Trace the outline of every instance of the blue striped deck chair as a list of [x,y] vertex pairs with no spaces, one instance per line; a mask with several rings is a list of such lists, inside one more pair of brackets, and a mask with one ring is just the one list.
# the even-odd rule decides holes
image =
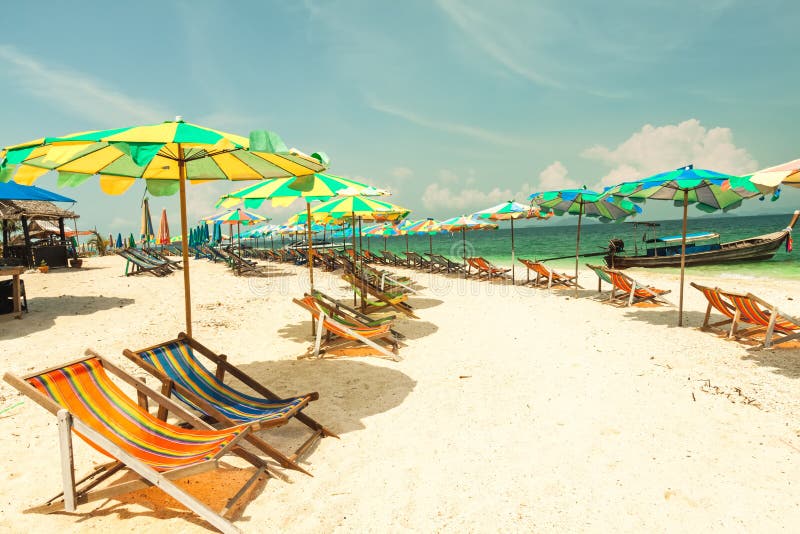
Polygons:
[[[181,332],[176,339],[137,351],[123,350],[125,356],[160,380],[162,384],[162,394],[168,397],[172,395],[215,422],[227,427],[247,424],[255,431],[284,426],[294,417],[312,430],[312,434],[292,455],[287,455],[252,433],[247,436],[247,440],[280,463],[283,467],[297,470],[311,475],[296,462],[318,439],[329,436],[338,437],[302,411],[310,402],[318,399],[318,393],[314,392],[294,397],[282,398],[229,362],[226,356],[216,354],[186,334]],[[244,393],[224,383],[226,373],[252,389],[256,395]],[[204,356],[217,366],[214,372],[207,369],[196,355]],[[166,420],[168,413],[160,408],[158,415],[159,419]]]

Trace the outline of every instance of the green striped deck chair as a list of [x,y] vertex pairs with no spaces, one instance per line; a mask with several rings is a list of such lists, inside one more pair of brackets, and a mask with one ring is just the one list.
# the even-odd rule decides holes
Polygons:
[[[42,505],[28,510],[35,512],[73,511],[79,505],[156,486],[224,533],[240,532],[225,516],[238,499],[262,476],[269,475],[266,464],[257,456],[242,449],[239,443],[253,431],[245,424],[218,430],[213,428],[183,408],[92,351],[87,351],[85,358],[21,378],[8,373],[3,377],[7,382],[57,417],[60,442],[63,492]],[[256,467],[256,471],[220,512],[216,512],[171,481],[219,468],[218,461],[227,453],[235,453]],[[76,482],[73,463],[72,436],[73,432],[99,452],[113,460],[95,469],[87,476]],[[148,409],[148,399],[167,409],[194,428],[187,428],[168,423],[151,414]],[[110,373],[137,390],[138,402],[126,395],[110,377]],[[126,468],[139,477],[112,477]]]
[[603,266],[600,266],[586,263],[586,266],[596,273],[595,274],[598,276],[598,293],[602,293],[602,282],[605,282],[612,286],[613,286],[613,282],[609,274],[605,271]]
[[[310,474],[296,462],[319,438],[336,435],[302,412],[310,402],[319,399],[316,392],[293,397],[282,398],[227,361],[227,356],[216,354],[182,332],[176,339],[137,351],[124,350],[123,355],[162,381],[162,393],[167,396],[173,395],[205,416],[228,427],[245,424],[254,430],[261,430],[283,426],[294,418],[311,428],[313,434],[291,455],[286,455],[261,438],[251,434],[246,439],[285,467]],[[226,374],[232,376],[254,391],[255,395],[242,392],[226,384],[224,380]],[[200,354],[216,365],[215,373],[206,368],[196,355]],[[166,419],[167,412],[160,412],[159,417]]]

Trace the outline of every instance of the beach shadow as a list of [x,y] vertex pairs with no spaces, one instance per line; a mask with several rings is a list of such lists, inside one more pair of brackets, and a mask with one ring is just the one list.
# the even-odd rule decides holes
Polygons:
[[419,339],[433,334],[438,331],[439,327],[434,324],[427,321],[399,319],[393,326],[392,328],[404,336],[404,338],[408,340]]
[[745,360],[753,361],[761,366],[773,368],[773,372],[787,377],[796,379],[800,378],[800,342],[787,342],[785,346],[779,346],[768,349],[763,349],[756,347],[747,349],[748,354],[741,359]]
[[[116,496],[94,503],[95,507],[84,513],[59,511],[55,514],[74,517],[78,524],[90,522],[95,517],[115,516],[119,520],[140,517],[145,517],[159,520],[179,518],[197,527],[213,532],[218,530],[158,488],[152,487]],[[222,509],[236,492],[255,472],[254,468],[238,468],[227,464],[222,459],[219,469],[175,481],[180,488],[190,493],[215,511]],[[232,510],[225,517],[231,522],[247,522],[251,517],[243,515],[246,508],[255,498],[261,494],[270,480],[269,476],[262,476],[237,502]],[[136,476],[126,475],[118,480],[135,480]],[[134,511],[130,506],[147,508],[147,511]],[[85,524],[83,528],[91,528],[90,524]]]
[[[626,317],[646,322],[654,325],[672,327],[678,327],[678,315],[677,308],[666,306],[660,306],[656,308],[645,308],[633,306],[626,309]],[[683,314],[684,318],[683,325],[684,328],[699,328],[703,323],[705,316],[705,312],[688,311],[684,310]]]
[[437,306],[444,303],[442,300],[422,297],[418,297],[411,295],[409,297],[409,302],[414,309],[425,309]]
[[57,317],[71,315],[87,315],[100,311],[123,307],[134,303],[135,299],[98,296],[82,296],[63,295],[56,297],[28,297],[28,313],[23,313],[23,317],[20,321],[13,318],[13,314],[9,314],[0,316],[0,340],[18,338],[38,331],[45,330],[53,326]]
[[309,342],[313,342],[314,337],[314,333],[312,329],[312,323],[309,319],[308,321],[303,321],[299,323],[286,325],[278,330],[278,334],[282,337],[286,339],[300,343]]
[[[400,405],[416,386],[416,381],[391,366],[397,364],[375,365],[368,359],[354,358],[263,361],[237,365],[240,369],[268,387],[278,395],[292,395],[314,391],[319,393],[319,400],[313,402],[303,411],[344,439],[344,434],[365,429],[364,419],[393,409]],[[308,428],[299,422],[258,434],[283,450],[288,450],[299,439],[308,435]],[[336,446],[336,439],[325,438],[319,447]],[[313,452],[309,459],[313,459]]]

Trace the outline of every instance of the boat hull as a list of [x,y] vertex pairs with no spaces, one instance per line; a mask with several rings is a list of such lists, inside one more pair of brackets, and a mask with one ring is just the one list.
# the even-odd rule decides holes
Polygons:
[[[773,257],[788,235],[787,231],[782,231],[742,240],[721,244],[719,249],[708,251],[687,254],[685,258],[685,266],[693,266],[731,263],[745,261],[758,261],[767,260]],[[609,267],[620,269],[635,267],[655,268],[662,267],[681,267],[681,258],[680,254],[664,256],[629,256],[608,254],[604,258],[606,263]]]

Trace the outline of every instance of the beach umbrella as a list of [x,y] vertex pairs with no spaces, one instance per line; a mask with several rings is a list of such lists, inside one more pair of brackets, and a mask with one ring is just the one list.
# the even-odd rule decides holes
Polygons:
[[[247,208],[258,208],[265,200],[270,199],[273,206],[289,206],[296,198],[302,198],[306,203],[306,217],[311,217],[311,201],[326,201],[334,197],[342,195],[353,195],[380,196],[388,193],[372,186],[350,179],[325,173],[316,173],[292,180],[284,181],[267,181],[249,186],[220,197],[217,206],[232,206],[241,201]],[[307,233],[307,248],[310,284],[312,291],[314,286],[313,271],[313,250],[311,233]]]
[[371,236],[382,237],[384,240],[384,250],[387,250],[388,237],[393,237],[406,235],[406,232],[397,224],[387,222],[376,225],[365,231],[366,235]]
[[462,258],[466,266],[466,248],[465,235],[466,231],[495,229],[499,228],[496,224],[486,223],[467,215],[460,216],[445,220],[440,223],[441,228],[449,232],[461,232],[462,236]]
[[[678,327],[683,325],[683,306],[686,238],[688,213],[688,205],[693,204],[700,210],[708,213],[720,210],[726,211],[739,207],[743,199],[762,195],[754,184],[749,184],[740,177],[703,169],[695,169],[690,165],[671,171],[664,172],[644,179],[622,183],[607,189],[607,194],[640,202],[648,200],[666,200],[673,201],[675,205],[683,207],[681,254],[680,290],[678,316]],[[730,182],[735,182],[738,187],[730,187]]]
[[514,233],[514,221],[517,219],[547,219],[554,213],[550,211],[543,212],[538,206],[534,207],[528,206],[510,200],[497,205],[474,213],[473,217],[478,219],[499,220],[506,220],[510,221],[511,241],[512,281],[515,284],[515,256]]
[[154,231],[149,206],[149,202],[147,198],[144,198],[141,205],[142,209],[140,232],[140,238],[143,248],[147,248],[146,246],[154,236]]
[[429,239],[429,254],[432,254],[432,236],[436,234],[446,233],[445,229],[441,227],[441,223],[431,218],[428,218],[417,221],[405,221],[401,224],[406,234],[406,252],[409,252],[408,241],[408,235],[428,235]]
[[528,198],[541,209],[550,211],[556,215],[572,214],[578,216],[576,240],[575,269],[575,293],[577,297],[578,285],[578,269],[580,250],[581,225],[583,216],[596,218],[603,222],[608,222],[614,220],[622,220],[627,217],[641,212],[641,208],[629,201],[619,201],[604,193],[599,193],[584,188],[582,189],[565,189],[534,193]]
[[147,190],[154,196],[164,196],[178,193],[180,198],[185,312],[187,333],[191,334],[191,305],[186,210],[186,181],[257,180],[268,178],[287,178],[323,171],[327,165],[326,156],[316,154],[312,157],[287,148],[276,134],[264,131],[255,131],[247,138],[187,123],[179,117],[172,121],[152,125],[79,133],[61,137],[42,138],[4,149],[0,163],[0,182],[13,178],[17,183],[30,184],[47,171],[58,171],[58,185],[79,185],[94,175],[100,175],[100,186],[107,194],[121,194],[139,179],[145,180]]
[[122,249],[124,246],[121,234],[119,232],[116,240],[115,247],[119,249]]
[[213,226],[213,238],[210,240],[214,243],[217,244],[221,243],[222,239],[221,223],[214,223]]
[[130,248],[135,248],[135,240],[132,232],[129,237],[129,242],[128,244]]
[[776,188],[781,185],[788,185],[793,187],[800,188],[800,158],[786,163],[760,170],[749,176],[750,181],[758,186],[764,186],[768,188]]
[[241,240],[240,225],[249,225],[269,221],[269,218],[240,208],[236,208],[202,218],[201,221],[230,225],[231,227],[235,224],[237,228],[237,239],[240,249],[241,247],[240,238]]

